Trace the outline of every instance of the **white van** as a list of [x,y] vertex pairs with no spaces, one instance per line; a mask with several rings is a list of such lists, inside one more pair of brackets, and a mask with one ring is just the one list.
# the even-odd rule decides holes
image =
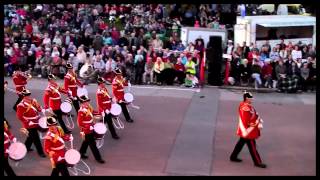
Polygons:
[[[279,4],[278,9],[278,10],[277,14],[280,15],[310,15],[308,12],[307,14],[304,7],[300,4]],[[275,5],[273,4],[261,4],[257,9],[260,13],[265,15],[269,15],[273,14],[275,9]]]

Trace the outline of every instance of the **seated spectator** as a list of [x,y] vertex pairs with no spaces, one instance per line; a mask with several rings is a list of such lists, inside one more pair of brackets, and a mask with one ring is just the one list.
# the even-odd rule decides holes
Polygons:
[[105,64],[105,73],[104,77],[107,81],[112,82],[112,80],[114,76],[114,71],[116,67],[116,63],[114,59],[112,59],[112,56],[109,56],[107,62]]
[[175,77],[175,71],[173,63],[169,62],[171,61],[166,61],[164,64],[164,70],[162,72],[162,77],[164,82],[168,85],[173,85],[173,84]]
[[102,56],[101,55],[97,55],[93,64],[94,71],[95,70],[97,70],[99,76],[103,77],[105,72],[105,63],[102,59]]
[[162,74],[163,69],[164,71],[164,64],[161,58],[162,57],[157,57],[157,59],[155,63],[154,64],[153,69],[156,79],[157,84],[160,85],[163,83]]
[[303,91],[307,91],[308,85],[309,76],[310,70],[308,66],[308,63],[307,62],[303,63],[303,64],[300,70],[301,80],[301,86]]
[[255,59],[253,63],[252,68],[251,67],[252,74],[251,76],[254,80],[255,89],[257,89],[262,85],[261,76],[261,67],[258,59]]
[[274,61],[278,58],[280,57],[279,52],[278,53],[276,47],[273,47],[271,52],[270,53],[269,58],[270,56],[270,59]]
[[300,49],[299,51],[299,47],[296,45],[294,48],[294,50],[292,50],[291,55],[292,55],[292,59],[295,60],[303,58],[302,57],[302,53]]
[[61,74],[60,71],[60,67],[62,66],[62,62],[60,57],[58,56],[54,56],[52,59],[50,66],[50,72],[54,75],[62,79],[63,79],[64,75],[65,74]]
[[265,62],[264,66],[262,68],[262,76],[265,83],[264,82],[264,86],[268,88],[272,88],[273,84],[272,78],[272,74],[273,68],[271,64],[270,63],[271,59],[266,59]]
[[155,38],[152,42],[152,47],[155,49],[162,49],[163,47],[163,42],[164,41],[160,40],[160,36],[158,35],[156,35],[156,40]]
[[[153,69],[154,63],[150,60],[148,60],[145,64],[145,66],[143,76],[143,83],[146,84],[151,84],[149,83],[153,84],[153,77],[154,79],[153,73]],[[150,77],[150,81],[147,82],[146,77],[147,79],[148,74]]]
[[89,65],[85,64],[82,68],[83,68],[87,67],[85,71],[84,70],[82,75],[81,75],[84,80],[84,85],[87,85],[91,83],[96,83],[96,80],[98,76],[98,70],[96,70],[91,66],[93,65]]
[[191,72],[186,72],[185,85],[187,87],[193,87],[191,88],[198,87],[199,85],[199,83],[197,77],[190,73]]
[[248,60],[247,59],[243,59],[242,63],[239,66],[240,80],[240,84],[241,86],[248,85],[251,75],[251,65],[248,64]]
[[185,76],[185,66],[182,64],[180,56],[177,60],[177,62],[174,67],[175,69],[176,79],[178,80],[179,84],[183,84],[186,74]]

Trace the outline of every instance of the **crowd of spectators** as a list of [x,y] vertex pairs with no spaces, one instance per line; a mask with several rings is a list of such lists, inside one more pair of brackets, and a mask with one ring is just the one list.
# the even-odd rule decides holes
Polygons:
[[279,92],[296,92],[300,90],[305,91],[309,90],[314,91],[316,84],[316,48],[311,44],[307,45],[302,43],[294,44],[290,42],[286,45],[283,40],[274,47],[271,47],[268,40],[260,47],[256,47],[253,43],[249,46],[247,46],[245,41],[242,45],[237,44],[235,48],[230,40],[224,52],[225,53],[233,56],[232,58],[226,61],[230,67],[227,71],[228,76],[225,80],[225,84],[246,86],[251,83],[256,89],[261,87],[270,88],[277,88]]
[[204,48],[203,40],[200,39],[193,43],[189,43],[186,47],[181,43],[179,30],[181,26],[190,26],[219,28],[219,7],[212,8],[208,5],[148,4],[121,4],[116,5],[104,4],[37,4],[37,5],[17,4],[13,5],[5,5],[4,10],[5,14],[4,21],[4,58],[5,76],[11,76],[16,69],[28,71],[34,76],[45,78],[51,72],[62,79],[66,73],[65,63],[71,62],[78,75],[87,83],[94,82],[97,76],[104,76],[109,82],[114,75],[113,70],[119,66],[123,71],[125,76],[135,84],[150,83],[163,84],[184,83],[186,78],[194,79],[195,85],[199,76],[199,64]]

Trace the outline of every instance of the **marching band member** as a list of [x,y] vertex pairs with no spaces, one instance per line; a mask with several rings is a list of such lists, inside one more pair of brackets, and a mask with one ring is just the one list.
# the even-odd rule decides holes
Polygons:
[[32,151],[31,146],[33,142],[36,147],[37,151],[40,157],[46,157],[44,153],[42,148],[41,143],[38,132],[38,126],[39,117],[40,119],[39,113],[43,111],[36,99],[32,98],[30,98],[31,92],[25,88],[21,93],[23,97],[22,101],[17,105],[17,118],[22,122],[23,126],[24,127],[20,130],[23,131],[28,136],[25,142],[26,147],[28,151]]
[[53,74],[49,74],[48,77],[49,84],[45,90],[44,96],[43,98],[44,104],[44,108],[47,109],[51,109],[55,115],[58,121],[64,132],[64,133],[68,134],[72,133],[71,132],[66,126],[62,118],[62,115],[63,113],[60,108],[61,102],[61,94],[59,93],[63,93],[68,95],[71,96],[71,92],[69,92],[66,90],[62,88],[54,81],[56,78]]
[[52,171],[51,176],[58,176],[60,172],[62,176],[70,176],[67,168],[67,164],[64,157],[66,152],[65,143],[65,141],[72,141],[73,137],[68,135],[65,135],[61,127],[57,126],[57,120],[53,117],[48,117],[47,120],[47,125],[49,129],[44,139],[44,151],[49,155],[51,162],[52,167]]
[[94,111],[92,107],[89,103],[90,99],[86,96],[84,95],[79,97],[79,99],[81,103],[80,110],[79,108],[77,119],[78,125],[80,129],[80,133],[84,140],[79,151],[81,155],[81,158],[85,159],[89,157],[85,155],[87,149],[89,145],[95,158],[98,162],[103,164],[105,162],[102,158],[98,149],[96,145],[93,128],[94,124],[93,115],[99,115],[100,113],[96,111]]
[[112,84],[112,91],[116,99],[117,103],[121,106],[122,110],[123,113],[125,117],[127,122],[131,122],[132,123],[133,121],[130,116],[127,109],[125,100],[124,99],[124,86],[128,86],[128,83],[125,78],[123,78],[121,70],[118,68],[116,68],[115,71],[116,77],[113,79]]
[[111,133],[113,139],[119,139],[119,137],[116,133],[115,129],[112,122],[112,116],[110,112],[111,106],[111,97],[108,92],[108,89],[106,88],[104,83],[106,82],[104,78],[100,77],[99,76],[97,80],[98,86],[98,88],[96,93],[96,97],[99,113],[101,113],[104,118],[104,122],[108,124],[108,127]]
[[13,108],[15,112],[17,110],[17,106],[21,101],[23,98],[22,94],[21,96],[21,91],[26,88],[27,82],[30,78],[31,80],[31,75],[24,72],[23,73],[20,69],[14,72],[13,73],[13,82],[15,86],[17,95],[18,95],[18,98]]
[[4,156],[5,160],[4,165],[4,170],[8,176],[16,176],[15,172],[13,170],[8,161],[9,153],[8,148],[9,150],[10,142],[10,141],[14,142],[18,141],[17,140],[12,134],[9,129],[8,123],[5,119],[4,121]]
[[257,139],[260,135],[260,128],[262,128],[262,120],[252,105],[252,101],[253,97],[251,93],[247,92],[245,92],[243,96],[244,101],[240,103],[239,110],[239,122],[237,130],[237,134],[240,138],[235,147],[230,157],[230,160],[234,162],[241,162],[242,160],[237,158],[245,143],[246,144],[247,144],[249,151],[254,162],[254,165],[261,168],[266,168],[266,165],[262,163],[261,159],[258,152],[256,148],[256,143],[255,139]]
[[[77,112],[78,112],[79,108],[79,102],[77,96],[77,85],[79,85],[82,89],[83,85],[78,79],[76,76],[76,74],[73,69],[73,67],[71,63],[67,63],[66,66],[67,70],[68,68],[68,72],[64,77],[64,88],[67,90],[72,92],[72,94],[73,98],[72,99],[73,105]],[[73,99],[74,97],[76,99]]]

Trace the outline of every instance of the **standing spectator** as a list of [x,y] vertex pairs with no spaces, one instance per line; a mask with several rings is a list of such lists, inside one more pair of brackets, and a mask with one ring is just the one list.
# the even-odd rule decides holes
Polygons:
[[70,34],[70,31],[66,31],[64,36],[63,37],[62,42],[63,46],[68,47],[71,42],[74,42],[74,36],[73,38]]
[[62,44],[62,38],[59,31],[56,31],[55,35],[52,41],[53,43],[59,46],[63,45]]
[[280,50],[285,50],[287,46],[286,45],[284,42],[284,39],[281,39],[281,41],[279,45],[280,45]]
[[152,42],[152,47],[155,49],[162,49],[163,48],[163,44],[162,40],[158,39],[160,38],[159,35],[156,35],[156,40],[155,38]]
[[250,77],[251,77],[251,65],[248,64],[248,60],[247,59],[243,59],[242,63],[239,66],[240,82],[240,84],[241,86],[248,85]]
[[296,45],[294,49],[295,50],[292,50],[291,56],[292,54],[292,59],[296,61],[297,60],[302,58],[302,53],[300,49],[299,51],[299,47]]
[[35,56],[33,52],[29,50],[28,52],[26,62],[27,60],[27,65],[28,69],[31,69],[33,71],[35,64]]
[[103,46],[103,40],[102,36],[98,33],[97,33],[92,43],[94,50],[99,50],[100,52]]

